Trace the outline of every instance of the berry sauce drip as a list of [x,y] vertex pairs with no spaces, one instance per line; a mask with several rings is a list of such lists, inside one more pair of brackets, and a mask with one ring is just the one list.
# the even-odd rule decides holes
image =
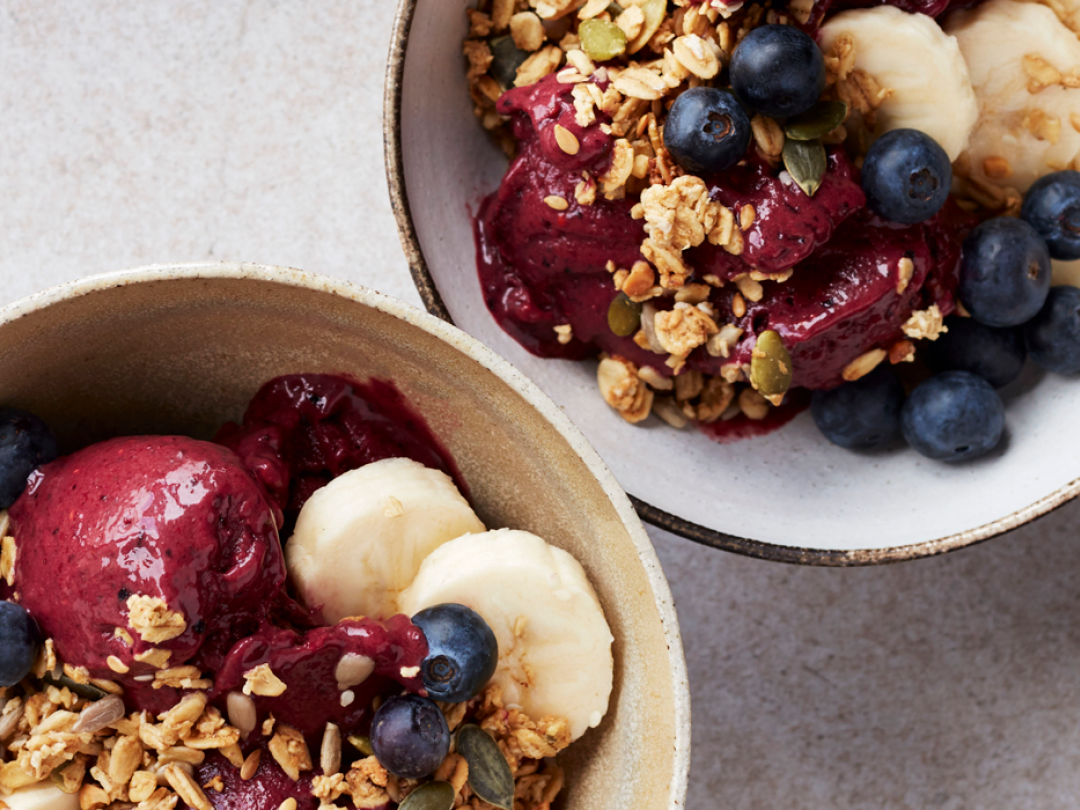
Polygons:
[[449,474],[466,497],[468,492],[452,458],[391,382],[375,379],[362,383],[338,376],[319,374],[298,374],[278,377],[265,384],[254,396],[240,425],[228,423],[219,430],[216,441],[235,451],[264,486],[278,512],[278,523],[286,537],[303,505],[312,494],[335,477],[363,465],[388,458],[405,457]]

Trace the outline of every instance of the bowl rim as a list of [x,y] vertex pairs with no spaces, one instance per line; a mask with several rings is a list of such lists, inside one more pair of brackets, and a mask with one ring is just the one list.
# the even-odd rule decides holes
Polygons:
[[588,440],[548,395],[503,357],[449,322],[375,290],[340,279],[281,266],[223,261],[147,265],[125,270],[97,274],[48,288],[0,308],[0,327],[59,303],[118,287],[173,280],[221,279],[257,281],[326,293],[382,312],[416,327],[456,349],[494,375],[531,405],[563,438],[595,478],[610,501],[634,545],[652,591],[653,601],[660,615],[672,676],[675,728],[673,772],[668,804],[669,810],[684,807],[690,764],[691,729],[689,681],[680,628],[672,594],[654,547],[626,493]]
[[[848,567],[898,562],[935,556],[980,543],[1011,531],[1048,514],[1080,495],[1080,477],[1021,509],[977,527],[916,544],[845,551],[786,546],[729,534],[700,525],[659,508],[628,492],[628,496],[640,517],[648,523],[700,544],[770,561],[817,566]],[[414,284],[428,312],[452,325],[453,320],[440,294],[423,255],[413,220],[406,186],[401,129],[403,86],[408,39],[418,0],[398,0],[388,57],[385,81],[383,125],[384,153],[390,200],[400,239]]]

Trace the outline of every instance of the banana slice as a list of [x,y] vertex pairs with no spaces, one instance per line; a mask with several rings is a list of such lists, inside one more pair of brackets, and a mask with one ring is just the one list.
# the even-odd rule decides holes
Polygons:
[[36,784],[17,789],[9,795],[3,796],[2,800],[9,810],[79,810],[80,805],[78,793],[67,794],[60,790],[51,781],[47,780]]
[[469,532],[482,532],[485,528],[448,475],[409,459],[397,458],[374,462],[340,476],[315,493],[301,510],[294,533],[286,546],[287,568],[306,606],[322,605],[324,620],[332,624],[348,616],[388,617],[398,612],[397,596],[412,581],[424,558],[443,543]]
[[966,61],[980,108],[980,118],[972,133],[966,153],[973,178],[1013,187],[1024,192],[1041,175],[1069,167],[1080,154],[1080,87],[1066,87],[1062,82],[1074,71],[1080,72],[1080,41],[1050,8],[1036,3],[990,0],[973,9],[954,12],[946,19],[945,29],[955,36]]
[[889,4],[872,8],[844,11],[831,18],[820,30],[822,49],[827,52],[842,34],[849,34],[854,40],[855,68],[872,76],[883,89],[892,90],[877,111],[876,136],[897,128],[912,128],[928,134],[943,147],[952,161],[962,152],[978,116],[978,106],[965,63],[955,39],[945,34],[933,19],[925,15],[908,13]]
[[437,603],[462,603],[478,612],[493,629],[499,644],[499,662],[493,681],[501,686],[505,704],[516,704],[535,720],[548,715],[568,720],[573,740],[599,724],[608,707],[613,680],[612,635],[598,599],[580,563],[568,553],[527,532],[506,529],[460,537],[440,547],[425,560],[411,586],[401,594],[400,607],[408,616]]

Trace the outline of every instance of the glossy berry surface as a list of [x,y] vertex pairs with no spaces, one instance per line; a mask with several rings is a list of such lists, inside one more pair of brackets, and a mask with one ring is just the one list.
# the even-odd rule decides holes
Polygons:
[[39,629],[35,621],[25,609],[16,603],[0,600],[0,687],[11,687],[27,676],[37,656],[41,641]]
[[665,147],[685,170],[698,173],[713,173],[726,170],[739,161],[745,153],[751,137],[750,120],[736,98],[730,93],[715,88],[699,87],[685,91],[673,103],[666,121],[663,135]]
[[980,223],[963,242],[960,279],[958,293],[963,304],[973,318],[989,326],[1000,327],[1018,326],[1030,320],[1042,307],[1050,287],[1051,277],[1051,262],[1045,243],[1027,222],[1011,217],[999,217]]
[[818,428],[830,442],[846,449],[869,449],[882,446],[900,433],[900,414],[905,395],[903,386],[891,369],[881,366],[858,380],[846,383],[834,389],[814,391],[811,401],[811,413]]
[[1027,191],[1021,210],[1021,218],[1030,224],[1045,241],[1052,258],[1062,260],[1080,259],[1080,171],[1066,170],[1049,174],[1036,181]]
[[973,318],[952,317],[947,321],[947,331],[934,342],[927,342],[921,349],[930,368],[937,372],[955,370],[969,371],[983,378],[995,388],[1002,388],[1017,378],[1021,372],[1027,355],[1022,334],[1015,328],[997,328],[984,325]]
[[478,695],[494,674],[498,660],[498,645],[494,633],[482,617],[470,608],[459,604],[441,604],[424,609],[412,617],[412,622],[424,632],[429,651],[421,666],[421,676],[430,698],[444,702],[464,702]]
[[447,756],[450,744],[450,731],[442,712],[432,700],[412,694],[388,698],[377,711],[373,719],[370,734],[371,745],[379,761],[388,771],[401,778],[420,779],[434,772]]
[[25,488],[27,479],[31,472],[39,466],[55,459],[57,455],[56,442],[46,425],[37,417],[25,411],[13,408],[0,409],[0,509],[6,509],[14,503]]
[[884,218],[898,223],[911,224],[925,221],[938,212],[946,202],[950,190],[952,174],[951,164],[944,149],[927,134],[912,129],[897,129],[886,133],[872,145],[866,156],[862,172],[862,186],[872,210]]
[[812,38],[794,26],[771,24],[755,28],[739,43],[732,57],[729,70],[732,87],[740,99],[752,108],[774,118],[786,118],[806,111],[818,100],[824,88],[826,79],[823,54]]
[[1052,287],[1042,310],[1023,328],[1030,357],[1038,364],[1049,371],[1062,374],[1072,374],[1080,371],[1080,289],[1069,286]]
[[904,437],[913,448],[923,455],[936,460],[959,461],[977,458],[992,450],[999,443],[1004,427],[1004,406],[998,394],[986,380],[968,371],[948,371],[926,380],[914,389],[902,409],[901,424]]

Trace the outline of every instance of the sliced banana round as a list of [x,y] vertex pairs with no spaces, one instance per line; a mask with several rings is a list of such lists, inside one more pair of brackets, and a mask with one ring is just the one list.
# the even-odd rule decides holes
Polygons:
[[400,607],[409,616],[438,603],[462,603],[479,613],[494,631],[499,645],[499,662],[493,681],[501,687],[504,705],[517,705],[534,720],[546,716],[567,719],[573,740],[599,724],[607,709],[613,682],[612,635],[598,599],[580,563],[572,555],[525,531],[505,529],[460,537],[441,546],[425,560],[411,586],[401,594]]
[[990,0],[973,9],[953,12],[946,18],[945,29],[955,37],[966,61],[980,109],[980,117],[971,135],[966,155],[972,177],[1025,191],[1036,179],[1052,171],[1071,168],[1080,151],[1080,86],[1067,87],[1065,83],[1080,84],[1080,40],[1051,9],[1038,3]]
[[79,810],[80,805],[78,793],[67,794],[62,791],[49,779],[35,784],[20,788],[2,798],[8,810]]
[[409,459],[397,458],[374,462],[342,475],[314,493],[300,512],[294,533],[285,547],[288,570],[304,603],[310,608],[321,604],[324,621],[334,623],[348,616],[388,617],[398,612],[397,596],[413,579],[423,560],[440,545],[467,532],[481,532],[486,529],[448,475]]
[[872,8],[844,11],[831,18],[820,30],[822,49],[827,52],[842,35],[849,34],[854,43],[855,69],[871,76],[888,95],[877,110],[875,136],[897,128],[912,128],[928,134],[943,147],[952,161],[963,151],[978,116],[978,106],[965,63],[955,39],[944,32],[931,17],[903,11],[889,4]]

